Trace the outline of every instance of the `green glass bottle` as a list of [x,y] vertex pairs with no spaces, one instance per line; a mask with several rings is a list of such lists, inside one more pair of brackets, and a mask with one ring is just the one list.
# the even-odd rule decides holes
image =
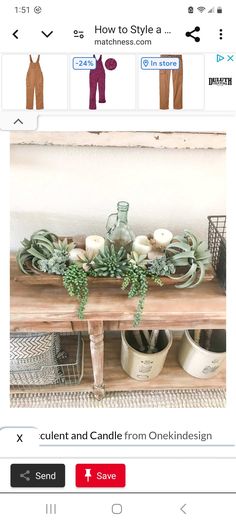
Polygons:
[[129,203],[124,201],[120,201],[117,205],[117,213],[113,213],[109,215],[106,226],[107,234],[107,241],[108,245],[114,245],[115,249],[118,250],[123,246],[129,254],[132,250],[132,247],[135,236],[133,232],[130,228],[128,224],[128,217]]

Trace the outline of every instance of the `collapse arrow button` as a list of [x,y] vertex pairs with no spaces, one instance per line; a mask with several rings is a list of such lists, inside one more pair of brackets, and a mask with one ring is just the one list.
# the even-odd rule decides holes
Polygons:
[[18,123],[23,124],[22,119],[21,121],[18,117],[18,119],[14,121],[14,125]]
[[185,504],[180,508],[180,512],[181,510],[183,514],[184,513],[186,516],[187,512],[185,510],[186,506],[188,505]]
[[43,31],[40,32],[47,38],[50,37],[53,33],[53,31],[50,31],[48,34]]
[[13,35],[17,40],[18,38],[17,34],[19,30],[18,29],[16,30],[12,33],[12,37]]

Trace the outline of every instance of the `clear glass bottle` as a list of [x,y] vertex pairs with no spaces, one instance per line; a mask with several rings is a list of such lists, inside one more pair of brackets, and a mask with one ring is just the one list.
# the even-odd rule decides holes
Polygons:
[[117,213],[113,213],[109,215],[106,226],[107,234],[107,241],[108,245],[113,244],[116,250],[119,250],[120,247],[124,247],[129,254],[132,250],[132,247],[135,236],[133,232],[130,228],[128,224],[128,217],[129,203],[124,201],[117,202]]

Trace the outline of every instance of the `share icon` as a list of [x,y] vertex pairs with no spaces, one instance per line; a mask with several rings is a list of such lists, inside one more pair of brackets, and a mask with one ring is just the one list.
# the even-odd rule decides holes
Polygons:
[[200,37],[198,36],[194,36],[194,34],[192,33],[199,32],[201,27],[197,26],[191,31],[187,31],[185,35],[187,36],[185,37],[190,37],[194,39],[196,43],[197,42],[200,42]]

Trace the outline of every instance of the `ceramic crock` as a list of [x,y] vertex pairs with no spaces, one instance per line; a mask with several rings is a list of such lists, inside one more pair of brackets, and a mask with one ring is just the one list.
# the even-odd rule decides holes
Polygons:
[[226,354],[226,330],[213,330],[211,345],[213,350],[207,350],[194,341],[193,336],[193,330],[186,330],[182,338],[179,349],[178,356],[179,363],[185,371],[194,377],[204,379],[212,377],[218,374],[225,360]]
[[121,360],[121,364],[124,371],[133,379],[141,381],[147,381],[155,378],[161,373],[169,350],[173,341],[172,333],[167,330],[160,330],[158,340],[158,345],[160,349],[157,353],[149,354],[141,352],[135,348],[135,339],[133,336],[132,331],[123,331],[121,334],[122,339]]

